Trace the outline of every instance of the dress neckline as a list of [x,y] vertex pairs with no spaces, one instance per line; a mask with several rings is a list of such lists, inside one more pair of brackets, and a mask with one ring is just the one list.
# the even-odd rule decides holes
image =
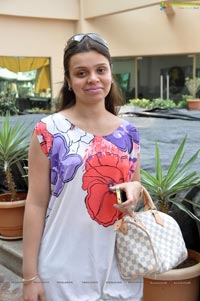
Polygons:
[[72,125],[72,127],[76,129],[86,133],[86,134],[91,135],[95,137],[106,137],[112,135],[122,127],[124,123],[124,120],[120,118],[121,123],[118,125],[116,129],[115,129],[111,132],[107,134],[101,135],[92,133],[85,130],[81,128],[72,122],[70,121],[71,120],[59,112],[55,113],[58,114],[60,116],[61,116],[62,119],[68,122]]

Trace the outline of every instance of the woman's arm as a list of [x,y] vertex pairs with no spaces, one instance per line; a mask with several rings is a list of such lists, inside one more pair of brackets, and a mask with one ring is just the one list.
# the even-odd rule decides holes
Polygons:
[[[49,160],[42,151],[38,140],[35,134],[34,134],[31,140],[28,161],[29,161],[28,168],[28,172],[29,186],[28,193],[26,201],[24,221],[23,234],[23,277],[26,279],[30,279],[37,275],[39,276],[37,267],[38,261],[38,256],[40,245],[42,235],[44,227],[46,210],[47,208],[50,195],[50,164]],[[35,283],[26,283],[24,286],[24,291],[26,295],[26,299],[24,300],[29,300],[35,293],[31,290],[38,291],[35,294],[35,299],[30,299],[35,301],[40,300],[40,293],[44,295],[43,291],[41,287]]]

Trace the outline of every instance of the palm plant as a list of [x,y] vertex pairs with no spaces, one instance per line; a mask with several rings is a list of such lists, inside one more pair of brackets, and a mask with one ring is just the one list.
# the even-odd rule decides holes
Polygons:
[[200,177],[196,171],[190,171],[191,166],[193,165],[198,156],[200,149],[190,158],[185,162],[183,162],[184,154],[184,148],[186,141],[187,137],[185,136],[179,146],[171,162],[166,175],[163,175],[163,169],[161,164],[159,147],[157,141],[155,144],[155,164],[156,162],[155,170],[156,168],[155,176],[146,171],[142,169],[141,171],[142,183],[149,191],[152,197],[155,202],[158,209],[163,212],[168,213],[172,204],[176,206],[181,210],[185,212],[192,218],[199,222],[200,222],[200,219],[184,205],[184,201],[185,202],[189,203],[196,207],[200,208],[200,204],[181,196],[182,192],[188,189],[190,189],[200,184]]
[[194,98],[196,97],[196,94],[200,88],[200,78],[197,77],[193,78],[188,78],[188,76],[185,80],[186,88],[187,86],[189,93],[190,91],[190,95]]
[[27,159],[28,147],[29,143],[28,142],[29,133],[27,130],[27,125],[25,125],[25,122],[18,121],[15,125],[11,126],[10,118],[10,114],[7,112],[5,116],[2,116],[2,124],[0,130],[0,166],[5,174],[6,181],[8,190],[11,194],[11,201],[16,200],[16,186],[12,171],[12,167],[13,168],[17,166],[20,174],[22,177],[21,171],[23,170],[21,164],[23,160]]

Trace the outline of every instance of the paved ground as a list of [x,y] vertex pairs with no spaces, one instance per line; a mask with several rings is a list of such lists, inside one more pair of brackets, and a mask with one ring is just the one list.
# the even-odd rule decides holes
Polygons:
[[[180,115],[179,118],[175,118],[169,119],[170,114],[172,118],[174,112],[165,114],[165,112],[161,113],[157,113],[156,117],[154,117],[154,113],[150,113],[149,117],[143,116],[142,112],[138,111],[133,108],[129,107],[123,107],[120,111],[122,117],[127,120],[133,123],[138,129],[140,134],[141,142],[141,167],[149,171],[154,172],[155,170],[154,161],[155,163],[155,141],[157,140],[160,149],[160,153],[162,164],[164,171],[166,171],[180,143],[185,135],[187,135],[187,140],[185,150],[185,160],[194,154],[200,147],[200,111],[195,111],[179,110],[178,113]],[[193,168],[195,170],[200,174],[200,154]],[[186,119],[179,119],[185,117],[186,114],[189,117],[195,116],[196,120]],[[168,118],[165,118],[166,115]]]
[[0,240],[0,301],[23,301],[22,296],[22,280],[21,276],[22,270],[21,272],[22,254],[22,240],[10,241]]
[[3,301],[23,301],[22,294],[22,285],[21,278],[6,268],[4,266],[0,265],[0,300]]

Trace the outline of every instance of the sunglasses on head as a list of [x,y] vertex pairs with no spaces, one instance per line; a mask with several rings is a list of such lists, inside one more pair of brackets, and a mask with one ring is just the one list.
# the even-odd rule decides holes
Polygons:
[[104,39],[99,35],[95,33],[89,33],[85,34],[79,34],[73,35],[67,42],[67,46],[66,44],[65,51],[66,51],[73,47],[74,47],[86,37],[88,37],[94,41],[107,48],[108,50],[108,44],[106,40]]

